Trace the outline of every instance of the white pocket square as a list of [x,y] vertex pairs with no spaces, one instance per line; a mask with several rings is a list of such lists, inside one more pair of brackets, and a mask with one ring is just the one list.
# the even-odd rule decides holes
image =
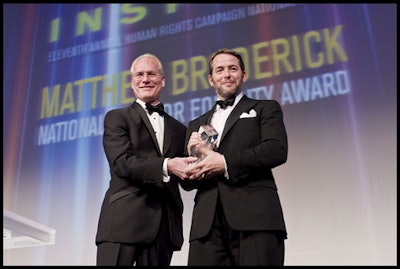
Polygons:
[[252,118],[257,116],[257,114],[255,110],[253,109],[248,113],[242,113],[240,116],[241,120],[243,118]]

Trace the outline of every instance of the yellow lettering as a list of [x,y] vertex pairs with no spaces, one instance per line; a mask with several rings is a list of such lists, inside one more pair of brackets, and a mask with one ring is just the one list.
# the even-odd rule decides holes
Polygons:
[[[172,95],[178,95],[183,93],[187,91],[189,83],[188,80],[188,66],[186,61],[184,60],[176,60],[178,61],[173,61],[171,65],[172,69]],[[180,82],[181,87],[178,86],[179,82]]]
[[234,49],[234,50],[240,54],[244,63],[245,67],[245,71],[246,73],[247,79],[249,79],[251,74],[250,65],[250,61],[248,52],[246,48],[244,47],[238,47]]
[[57,19],[52,20],[51,25],[51,29],[50,33],[49,42],[54,42],[58,40],[59,38],[60,18],[59,20],[59,18]]
[[58,114],[59,97],[60,91],[60,85],[58,84],[53,87],[53,89],[52,94],[50,99],[49,87],[47,87],[43,88],[42,92],[41,107],[41,112],[40,117],[41,119],[46,118],[48,118],[52,116],[57,116]]
[[299,43],[298,36],[294,35],[292,37],[292,45],[293,49],[295,70],[298,71],[300,71],[302,67],[301,61],[300,48]]
[[330,29],[324,29],[323,32],[326,49],[327,58],[327,62],[330,64],[334,63],[334,57],[333,55],[336,51],[338,58],[339,56],[339,60],[343,62],[348,61],[348,58],[346,54],[343,50],[338,42],[338,36],[343,26],[339,25],[334,28],[334,30],[331,37],[328,30]]
[[133,6],[133,4],[122,4],[121,10],[122,14],[134,15],[131,17],[124,17],[120,19],[121,24],[131,24],[140,21],[145,18],[147,13],[147,9],[143,6]]
[[[304,35],[304,39],[303,39],[305,58],[307,67],[313,68],[317,68],[323,65],[324,61],[323,53],[321,52],[314,52],[316,45],[313,43],[319,42],[320,44],[321,40],[321,35],[316,31],[309,31]],[[314,61],[312,55],[316,55],[316,59]]]
[[166,13],[169,14],[175,13],[177,10],[177,4],[176,4],[168,3],[170,4],[166,4]]
[[196,91],[198,88],[196,84],[196,83],[198,79],[201,86],[199,86],[203,88],[208,88],[207,71],[208,67],[207,63],[208,63],[207,59],[203,56],[195,56],[190,59],[190,65],[191,70],[193,70],[191,73],[191,87],[192,91]]
[[[263,64],[267,67],[268,61],[269,63],[270,58],[266,52],[263,57],[260,53],[260,49],[265,49],[269,46],[268,42],[261,42],[252,46],[253,57],[254,73],[254,78],[257,79],[268,78],[272,76],[272,72],[271,71],[264,71],[264,73],[261,69],[261,64]],[[265,68],[266,69],[268,70],[268,68]]]
[[95,13],[93,18],[89,16],[90,15],[86,12],[80,12],[78,15],[78,21],[77,25],[76,34],[78,36],[83,35],[85,32],[85,26],[87,25],[90,29],[93,32],[101,30],[102,22],[102,8],[100,7],[95,9],[94,13]]
[[[131,87],[130,81],[131,75],[130,70],[122,72],[121,77],[122,77],[121,82],[122,80],[121,87],[121,104],[125,104],[132,103],[135,99],[135,97],[131,95],[133,95],[133,91]],[[126,96],[130,93],[131,97]]]
[[91,91],[92,89],[91,95],[92,93],[91,102],[91,108],[95,108],[96,107],[97,97],[97,82],[101,80],[102,80],[102,76],[95,76],[97,77],[93,77],[80,80],[74,82],[74,86],[78,86],[78,111],[81,111],[82,107],[82,96],[83,86],[86,84],[92,84]]
[[71,83],[67,83],[65,90],[65,91],[61,105],[60,109],[60,113],[61,115],[64,114],[65,110],[69,109],[70,113],[74,113],[75,111],[75,107],[73,98],[72,85]]
[[272,58],[273,62],[274,69],[274,75],[279,75],[281,74],[280,67],[280,63],[282,64],[284,68],[287,73],[291,73],[293,72],[293,68],[288,59],[288,58],[290,54],[290,48],[289,43],[286,39],[282,38],[278,38],[271,41]]
[[[112,86],[109,87],[105,86],[108,85],[107,77],[106,74],[103,78],[102,98],[102,106],[104,107],[108,105],[115,105],[117,102],[117,89],[118,75],[116,72],[112,77]],[[111,95],[111,102],[112,103],[108,102],[109,98],[108,100],[109,95]]]
[[[234,50],[242,55],[248,80],[251,72],[254,80],[258,80],[295,72],[322,67],[322,66],[348,60],[345,50],[340,44],[341,24],[334,27],[321,29],[252,44],[246,47],[239,47]],[[40,117],[44,118],[79,112],[83,109],[94,109],[98,106],[120,105],[131,103],[136,99],[131,89],[130,70],[125,70],[118,73],[92,77],[66,83],[65,87],[58,85],[43,88],[42,92]],[[167,94],[174,96],[184,94],[189,91],[212,90],[208,82],[208,60],[210,55],[198,55],[185,59],[178,59],[169,63],[170,75],[167,75],[167,87],[172,91]],[[57,19],[52,22],[53,33],[51,39],[58,39],[59,20]],[[95,22],[100,15],[96,15]],[[127,8],[133,6],[127,5]]]

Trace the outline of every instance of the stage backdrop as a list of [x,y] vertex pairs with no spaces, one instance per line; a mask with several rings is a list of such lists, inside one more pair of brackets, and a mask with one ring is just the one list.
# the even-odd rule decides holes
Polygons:
[[[3,251],[4,257],[12,265],[95,265],[95,236],[101,203],[109,182],[109,172],[102,144],[104,114],[111,109],[128,106],[135,100],[129,85],[129,69],[132,60],[140,54],[148,52],[160,56],[166,71],[166,85],[162,97],[168,112],[184,124],[208,110],[215,100],[214,91],[207,82],[207,60],[217,49],[226,47],[237,50],[244,58],[249,79],[244,91],[247,96],[259,99],[275,99],[282,105],[289,142],[288,162],[274,170],[287,224],[286,265],[396,265],[397,237],[397,115],[397,6],[393,4],[249,4],[3,4],[3,208],[55,229],[56,241],[54,245]],[[182,251],[174,253],[172,265],[186,265],[194,193],[181,190],[185,205],[184,214],[185,242]]]

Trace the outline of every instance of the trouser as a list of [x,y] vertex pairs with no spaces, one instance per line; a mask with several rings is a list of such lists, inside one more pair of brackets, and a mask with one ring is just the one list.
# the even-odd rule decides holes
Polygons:
[[278,231],[240,231],[232,229],[228,224],[223,212],[220,200],[217,206],[216,213],[211,231],[207,237],[196,240],[190,241],[188,264],[190,266],[279,266],[283,266],[284,262],[284,238]]

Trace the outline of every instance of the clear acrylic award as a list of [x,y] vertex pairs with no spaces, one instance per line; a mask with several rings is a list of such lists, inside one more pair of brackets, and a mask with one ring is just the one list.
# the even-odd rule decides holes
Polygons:
[[[199,132],[203,141],[206,141],[206,147],[213,150],[216,148],[216,144],[218,136],[218,133],[212,125],[201,125],[203,126],[200,126],[198,133]],[[201,160],[201,157],[198,152],[198,148],[196,146],[191,148],[191,156],[194,156],[199,158],[198,162],[199,161]]]

